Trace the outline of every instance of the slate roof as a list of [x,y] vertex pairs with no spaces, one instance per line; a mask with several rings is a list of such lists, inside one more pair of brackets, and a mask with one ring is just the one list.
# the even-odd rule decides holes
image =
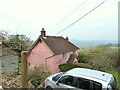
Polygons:
[[[76,50],[80,49],[79,48],[67,40],[62,37],[52,36],[44,36],[46,37],[39,36],[39,37],[36,41],[32,48],[34,48],[34,47],[38,42],[38,40],[39,42],[41,38],[43,41],[48,47],[52,52],[54,55],[55,55],[68,52]],[[32,50],[31,48],[30,52]]]

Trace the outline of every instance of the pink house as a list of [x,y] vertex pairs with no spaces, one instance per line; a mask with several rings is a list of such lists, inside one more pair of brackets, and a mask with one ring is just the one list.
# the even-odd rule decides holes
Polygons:
[[78,50],[79,48],[71,43],[71,42],[68,41],[68,37],[66,37],[66,39],[62,37],[54,36],[46,36],[46,32],[43,27],[41,33],[41,34],[35,42],[31,49],[30,49],[28,57],[28,68],[32,68],[42,66],[47,67],[46,70],[47,71],[51,73],[55,73],[59,72],[59,68],[58,65],[71,62],[78,62],[77,58],[76,58],[78,55]]

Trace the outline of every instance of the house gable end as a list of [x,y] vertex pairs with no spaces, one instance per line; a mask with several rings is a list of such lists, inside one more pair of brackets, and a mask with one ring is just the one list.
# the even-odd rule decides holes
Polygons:
[[45,44],[50,51],[51,51],[52,55],[54,55],[53,51],[52,51],[42,38],[40,35],[38,38],[32,46],[30,50],[28,52],[29,56],[30,54],[30,53],[33,49],[38,43],[40,40]]
[[53,52],[50,48],[41,37],[40,38],[48,48],[51,52],[53,56],[55,54]]

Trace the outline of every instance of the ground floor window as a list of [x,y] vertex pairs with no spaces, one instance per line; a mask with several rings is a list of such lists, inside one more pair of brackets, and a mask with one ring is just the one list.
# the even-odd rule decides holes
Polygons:
[[27,64],[30,66],[30,63]]
[[63,53],[62,56],[64,60],[66,57],[66,53]]

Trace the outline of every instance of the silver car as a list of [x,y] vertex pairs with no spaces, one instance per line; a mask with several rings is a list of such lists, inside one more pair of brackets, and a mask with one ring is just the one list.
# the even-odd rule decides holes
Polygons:
[[45,80],[45,88],[48,90],[59,89],[63,88],[61,89],[74,90],[72,89],[77,90],[118,90],[117,84],[116,80],[114,76],[108,73],[103,72],[95,70],[88,69],[82,68],[76,68],[72,69],[64,73],[65,72],[61,72],[50,76]]

